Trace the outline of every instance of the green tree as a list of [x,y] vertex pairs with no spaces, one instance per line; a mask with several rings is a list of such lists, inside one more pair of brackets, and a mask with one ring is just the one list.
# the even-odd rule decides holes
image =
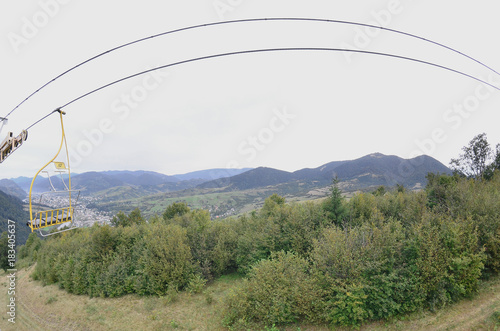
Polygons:
[[163,219],[166,220],[172,219],[176,216],[182,216],[190,212],[190,208],[188,206],[185,202],[180,202],[178,203],[176,202],[167,207],[163,215]]
[[261,209],[261,213],[265,216],[269,216],[275,214],[279,208],[280,206],[284,206],[286,201],[284,197],[282,197],[275,193],[276,194],[274,194],[270,196],[265,200],[263,208]]
[[8,257],[8,249],[9,251],[8,242],[8,234],[6,231],[2,233],[0,237],[0,268],[4,270],[5,272],[8,268],[9,270]]
[[111,225],[115,226],[130,226],[134,224],[142,224],[146,222],[144,218],[143,218],[139,209],[140,208],[136,208],[127,216],[122,212],[120,211],[116,216],[115,215],[111,221]]
[[147,227],[143,240],[144,249],[143,254],[139,262],[141,268],[142,280],[140,281],[143,293],[162,295],[166,294],[169,287],[181,289],[185,287],[194,275],[194,267],[190,248],[188,245],[187,231],[176,224],[163,225],[165,224],[152,224]]
[[500,144],[497,144],[496,146],[496,150],[494,160],[492,164],[492,165],[495,169],[496,170],[500,170]]
[[372,192],[373,195],[378,196],[383,196],[386,192],[387,194],[387,191],[385,187],[386,186],[380,185],[382,186],[379,186],[376,190]]
[[19,247],[18,251],[18,255],[19,259],[24,259],[28,258],[29,262],[33,262],[36,261],[36,256],[38,251],[41,247],[42,246],[42,242],[40,238],[35,232],[29,234],[28,238],[25,245]]
[[338,184],[340,183],[338,177],[335,177],[332,182],[331,193],[329,197],[325,200],[323,204],[323,208],[327,214],[327,217],[331,220],[337,225],[342,225],[346,218],[348,214],[348,210],[344,204],[344,198]]
[[428,207],[433,208],[437,206],[445,209],[450,207],[450,205],[455,199],[453,192],[455,188],[460,177],[457,175],[451,176],[444,174],[440,174],[428,173],[426,177],[427,183],[425,190],[427,194],[428,202]]
[[146,221],[142,216],[140,211],[139,208],[136,208],[128,215],[131,226],[133,224],[142,224],[146,222]]
[[484,175],[485,179],[490,180],[493,178],[495,171],[500,171],[500,144],[497,144],[496,149],[494,153],[493,161],[487,168]]
[[487,140],[486,134],[482,133],[474,137],[469,143],[469,145],[462,148],[463,153],[456,159],[452,159],[450,163],[451,167],[454,172],[470,178],[478,179],[482,178],[488,167],[488,162],[491,158],[492,154],[491,148]]

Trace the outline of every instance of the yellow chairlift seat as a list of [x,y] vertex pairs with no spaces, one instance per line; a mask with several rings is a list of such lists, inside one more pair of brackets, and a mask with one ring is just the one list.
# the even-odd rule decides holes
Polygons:
[[[51,232],[47,235],[51,235],[76,228],[74,224],[74,216],[75,208],[81,191],[74,191],[71,187],[71,175],[69,157],[63,122],[63,112],[59,109],[60,116],[62,135],[60,146],[56,155],[36,173],[31,183],[29,194],[29,203],[30,219],[26,225],[31,228],[31,231],[38,230],[42,236],[46,236],[42,230],[51,227],[65,224],[69,224],[71,227],[54,232]],[[42,172],[47,174],[51,189],[51,191],[42,193],[37,207],[43,210],[34,211],[33,194],[33,189],[35,181]],[[46,169],[52,164],[60,175],[64,188],[60,191],[54,186],[50,176],[50,171]],[[65,146],[66,152],[66,159],[67,165],[63,162],[55,161],[61,151],[63,146]],[[42,203],[44,198],[49,195],[55,196],[50,202],[53,207],[47,207]],[[66,184],[63,173],[67,173],[68,186]]]
[[34,228],[39,229],[56,225],[58,225],[72,221],[72,216],[74,211],[73,207],[71,210],[68,208],[61,208],[57,209],[49,210],[38,212],[34,220],[28,222],[28,226],[32,226]]

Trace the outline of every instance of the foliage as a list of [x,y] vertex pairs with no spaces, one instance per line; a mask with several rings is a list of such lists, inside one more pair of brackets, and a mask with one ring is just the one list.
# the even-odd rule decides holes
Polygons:
[[186,203],[174,203],[167,207],[163,215],[163,219],[167,220],[172,219],[176,216],[181,216],[190,212],[190,208],[188,207]]
[[2,269],[5,271],[8,269],[10,269],[8,255],[9,248],[8,239],[8,233],[9,232],[5,231],[1,233],[0,238],[0,269]]
[[206,279],[205,279],[199,275],[195,275],[189,282],[187,286],[187,292],[192,293],[201,293],[207,282]]
[[141,284],[141,292],[160,295],[165,294],[169,286],[173,286],[177,288],[183,288],[188,284],[189,280],[193,275],[194,267],[190,248],[188,244],[187,231],[179,226],[174,224],[163,226],[157,223],[146,228],[142,241],[144,248],[143,253],[138,262],[142,273],[138,280]]
[[[226,221],[219,221],[215,222],[210,220],[210,216],[207,211],[199,210],[190,210],[184,209],[183,213],[172,213],[173,217],[169,218],[164,218],[162,224],[175,224],[186,230],[187,240],[187,244],[190,248],[193,259],[198,270],[206,280],[221,275],[225,272],[236,268],[235,255],[234,251],[236,247],[237,236],[233,229],[234,225]],[[183,204],[177,204],[176,210]]]
[[244,216],[233,222],[237,235],[236,260],[236,264],[240,273],[247,273],[255,263],[270,256],[272,252],[283,251],[296,253],[302,256],[307,256],[312,248],[312,241],[323,227],[331,223],[325,216],[323,209],[318,204],[310,203],[288,205],[283,203],[276,203],[271,196],[266,200],[265,205],[269,207],[258,215]]
[[[35,233],[30,233],[26,242],[24,246],[19,246],[18,251],[18,259],[23,261],[26,265],[30,265],[37,260],[37,253],[42,246],[42,242],[39,236]],[[18,266],[19,268],[19,263]]]
[[[178,291],[201,293],[205,284],[222,275],[238,271],[247,278],[224,299],[223,319],[225,326],[249,328],[288,324],[302,321],[340,326],[357,327],[369,320],[388,319],[423,309],[434,310],[475,294],[483,277],[500,272],[500,172],[496,170],[488,180],[476,180],[456,175],[429,174],[426,191],[412,192],[400,189],[357,194],[348,201],[342,198],[338,185],[332,186],[332,194],[326,202],[286,203],[285,198],[277,195],[270,196],[260,211],[230,219],[211,220],[207,211],[190,209],[184,204],[177,203],[168,207],[162,217],[153,217],[147,222],[135,221],[113,227],[99,226],[62,233],[42,241],[33,235],[19,251],[19,257],[38,261],[33,277],[47,284],[56,283],[70,293],[109,297],[132,293],[161,296],[166,304],[176,299]],[[140,211],[133,214],[116,217],[139,220]],[[207,304],[213,301],[211,294],[206,294]]]
[[139,209],[140,208],[135,208],[128,216],[123,213],[124,212],[120,212],[115,216],[114,216],[111,222],[111,225],[116,226],[130,226],[134,224],[141,224],[145,223],[145,219],[143,218]]
[[492,179],[494,175],[495,171],[500,171],[500,144],[497,144],[495,149],[492,163],[487,167],[484,174],[484,178],[488,180]]
[[304,318],[312,321],[316,321],[321,311],[321,289],[316,283],[309,271],[309,265],[306,260],[292,253],[285,253],[281,251],[271,255],[270,259],[261,261],[252,268],[248,280],[242,286],[231,293],[226,299],[224,316],[224,325],[242,327],[248,322],[260,321],[268,325],[292,323]]
[[[488,177],[490,177],[495,168],[498,169],[498,161],[500,157],[499,150],[500,152],[500,147],[497,145],[496,155],[495,156],[487,140],[486,134],[482,133],[474,137],[469,143],[469,145],[462,148],[463,153],[456,159],[452,159],[450,163],[452,170],[457,173],[468,177],[478,179]],[[493,156],[493,163],[488,164],[491,160]]]
[[339,225],[343,223],[347,216],[348,212],[343,202],[344,200],[342,196],[342,193],[338,186],[339,180],[336,176],[333,180],[331,190],[331,195],[324,201],[323,208],[327,214],[327,216],[334,224]]
[[275,214],[279,209],[279,207],[284,205],[286,201],[284,197],[282,197],[275,193],[269,197],[265,200],[263,208],[261,210],[261,214],[265,216],[270,216]]

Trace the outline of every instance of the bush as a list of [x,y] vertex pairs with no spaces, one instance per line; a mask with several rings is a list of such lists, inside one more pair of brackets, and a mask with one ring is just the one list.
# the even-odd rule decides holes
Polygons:
[[292,253],[277,252],[272,254],[270,260],[263,260],[254,266],[249,275],[249,279],[239,288],[228,296],[224,304],[224,322],[227,326],[244,324],[248,322],[261,322],[267,325],[291,323],[304,319],[311,321],[317,321],[321,311],[321,291],[314,278],[309,273],[309,264],[303,259]]
[[[274,195],[267,199],[262,210],[234,219],[212,221],[207,211],[191,210],[184,204],[175,204],[169,207],[162,217],[118,227],[100,226],[63,233],[42,241],[32,235],[18,256],[36,258],[37,263],[33,277],[47,284],[57,283],[68,292],[93,296],[118,296],[130,293],[161,295],[166,303],[175,300],[179,290],[201,293],[206,282],[221,275],[240,271],[249,277],[224,300],[223,321],[226,326],[239,327],[279,325],[301,321],[356,327],[370,319],[386,319],[424,308],[433,310],[474,294],[485,274],[500,272],[500,176],[498,172],[489,180],[477,181],[442,175],[429,176],[429,185],[425,192],[388,191],[382,195],[360,194],[345,202],[335,193],[340,202],[331,210],[318,203],[286,204],[283,197]],[[349,211],[349,218],[333,216],[330,212],[338,208]],[[140,219],[138,211],[126,217]],[[213,296],[208,292],[205,300],[210,303]]]
[[139,264],[143,279],[140,283],[141,288],[140,291],[144,293],[162,295],[166,293],[170,285],[181,289],[185,287],[194,274],[194,267],[192,259],[191,251],[187,243],[187,231],[179,226],[174,224],[164,226],[160,224],[153,224],[146,228],[142,242],[144,249]]
[[197,293],[201,293],[207,282],[204,278],[199,275],[194,275],[189,282],[187,286],[187,292],[195,294]]
[[366,307],[366,303],[368,296],[364,293],[364,286],[354,283],[333,286],[330,290],[332,294],[331,299],[327,300],[324,319],[333,326],[339,325],[342,326],[351,326],[358,327],[371,316],[370,315]]

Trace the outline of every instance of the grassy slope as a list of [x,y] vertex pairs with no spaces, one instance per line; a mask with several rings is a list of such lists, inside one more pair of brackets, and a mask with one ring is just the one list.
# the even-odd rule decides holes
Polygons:
[[[117,298],[106,299],[72,295],[60,290],[57,285],[43,286],[38,282],[32,281],[28,275],[34,269],[23,270],[18,273],[17,287],[17,322],[14,327],[8,323],[5,312],[0,315],[0,330],[127,330],[131,329],[142,330],[224,330],[219,323],[222,297],[233,287],[242,281],[237,277],[223,277],[207,287],[205,291],[211,294],[198,294],[192,295],[185,293],[179,294],[175,302],[168,303],[165,298],[149,297],[141,297],[133,295]],[[383,323],[374,323],[364,326],[362,330],[500,330],[500,277],[495,279],[484,283],[478,295],[470,300],[466,300],[441,310],[436,313],[424,312],[406,316],[402,319]],[[0,306],[5,308],[7,301],[6,276],[0,271]],[[329,330],[325,327],[300,325],[286,330]],[[207,296],[213,297],[213,301],[210,305],[207,301]]]

